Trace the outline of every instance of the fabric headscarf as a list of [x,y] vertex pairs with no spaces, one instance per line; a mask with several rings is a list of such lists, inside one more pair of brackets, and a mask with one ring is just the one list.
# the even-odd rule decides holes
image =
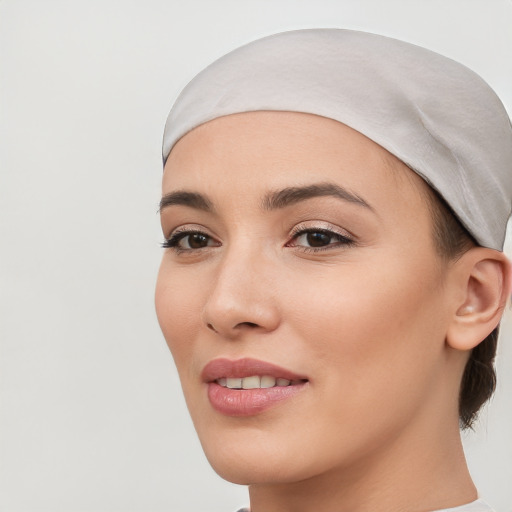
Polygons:
[[363,32],[340,29],[307,29],[276,34],[245,45],[220,58],[197,75],[180,94],[167,119],[163,141],[164,164],[175,143],[188,132],[203,123],[225,115],[259,110],[304,112],[330,118],[350,126],[386,149],[405,163],[441,195],[480,245],[502,251],[506,230],[506,225],[512,209],[512,127],[505,108],[495,93],[483,79],[463,65],[431,51],[399,40]]

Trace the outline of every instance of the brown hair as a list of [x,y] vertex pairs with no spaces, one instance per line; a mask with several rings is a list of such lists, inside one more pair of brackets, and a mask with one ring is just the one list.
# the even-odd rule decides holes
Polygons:
[[[480,343],[472,350],[462,377],[459,398],[459,421],[462,429],[472,428],[474,422],[482,405],[492,396],[496,386],[496,375],[494,366],[499,328],[497,327]],[[457,259],[468,250],[478,244],[457,218],[445,200],[432,188],[428,187],[430,191],[428,197],[428,202],[432,214],[435,246],[441,256],[450,260]]]

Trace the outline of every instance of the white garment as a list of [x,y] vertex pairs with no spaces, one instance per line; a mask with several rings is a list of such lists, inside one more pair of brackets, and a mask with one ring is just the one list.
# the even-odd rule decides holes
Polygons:
[[448,509],[444,509],[434,512],[493,512],[493,509],[486,503],[480,499],[471,503],[457,507]]
[[[479,499],[471,503],[453,508],[447,509],[443,509],[433,512],[494,512],[492,508],[486,503],[482,500]],[[249,508],[243,508],[238,510],[238,512],[250,512]]]

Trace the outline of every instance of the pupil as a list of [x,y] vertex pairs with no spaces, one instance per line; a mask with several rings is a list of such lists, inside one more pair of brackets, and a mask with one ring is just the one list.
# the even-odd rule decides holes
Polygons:
[[189,245],[190,247],[195,249],[205,247],[207,244],[207,238],[205,235],[196,233],[189,236]]
[[327,234],[319,232],[315,232],[313,233],[308,233],[307,236],[307,241],[309,245],[313,247],[317,247],[327,245],[329,244],[331,240],[331,236]]

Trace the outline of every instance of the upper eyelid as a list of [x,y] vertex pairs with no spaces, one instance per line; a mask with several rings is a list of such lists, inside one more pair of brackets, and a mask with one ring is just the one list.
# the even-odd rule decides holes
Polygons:
[[[342,235],[346,234],[350,236],[353,236],[348,230],[336,227],[331,224],[326,222],[324,226],[314,223],[314,221],[306,221],[295,225],[289,232],[290,236],[298,233],[302,231],[307,231],[316,229],[326,231],[330,231]],[[183,224],[171,230],[169,234],[169,237],[179,233],[199,232],[203,232],[209,236],[215,237],[217,235],[210,234],[211,230],[198,224]],[[308,222],[312,222],[312,225],[305,225]]]
[[169,239],[176,235],[183,233],[187,234],[188,233],[195,233],[199,232],[204,234],[212,238],[219,238],[214,234],[212,234],[211,230],[210,230],[203,226],[198,224],[182,224],[170,230],[168,235],[164,235],[165,239]]
[[[330,231],[339,235],[345,236],[349,238],[357,239],[357,236],[349,230],[345,228],[326,220],[312,218],[310,219],[302,220],[295,223],[288,231],[289,236],[295,236],[300,230],[320,229]],[[203,224],[194,222],[183,222],[169,230],[163,229],[165,238],[168,239],[179,232],[200,231],[211,237],[219,239],[219,237],[215,231],[207,227]],[[165,232],[169,235],[167,237]]]
[[[346,229],[341,228],[334,225],[328,222],[323,221],[307,221],[298,224],[294,226],[290,232],[290,236],[295,237],[302,232],[310,232],[315,230],[331,232],[337,235],[354,240],[356,239],[355,235]],[[311,225],[307,225],[308,222],[311,222]]]
[[[356,237],[352,233],[347,230],[334,225],[329,222],[317,220],[317,221],[312,220],[310,221],[304,221],[297,224],[288,232],[289,239],[286,243],[295,238],[302,233],[316,230],[326,232],[330,232],[336,235],[355,241]],[[219,241],[219,237],[215,234],[213,234],[211,230],[200,224],[183,224],[171,230],[168,236],[164,236],[165,240],[169,240],[174,237],[182,234],[185,236],[188,234],[201,233],[215,240]]]
[[329,234],[330,238],[334,238],[335,243],[330,244],[320,247],[314,250],[322,250],[326,249],[330,247],[333,248],[339,244],[346,245],[353,245],[357,242],[353,238],[337,232],[331,230],[321,229],[316,229],[312,229],[302,230],[295,234],[290,241],[286,243],[286,246],[291,247],[307,247],[297,243],[295,241],[299,239],[303,236],[309,233],[320,233]]

